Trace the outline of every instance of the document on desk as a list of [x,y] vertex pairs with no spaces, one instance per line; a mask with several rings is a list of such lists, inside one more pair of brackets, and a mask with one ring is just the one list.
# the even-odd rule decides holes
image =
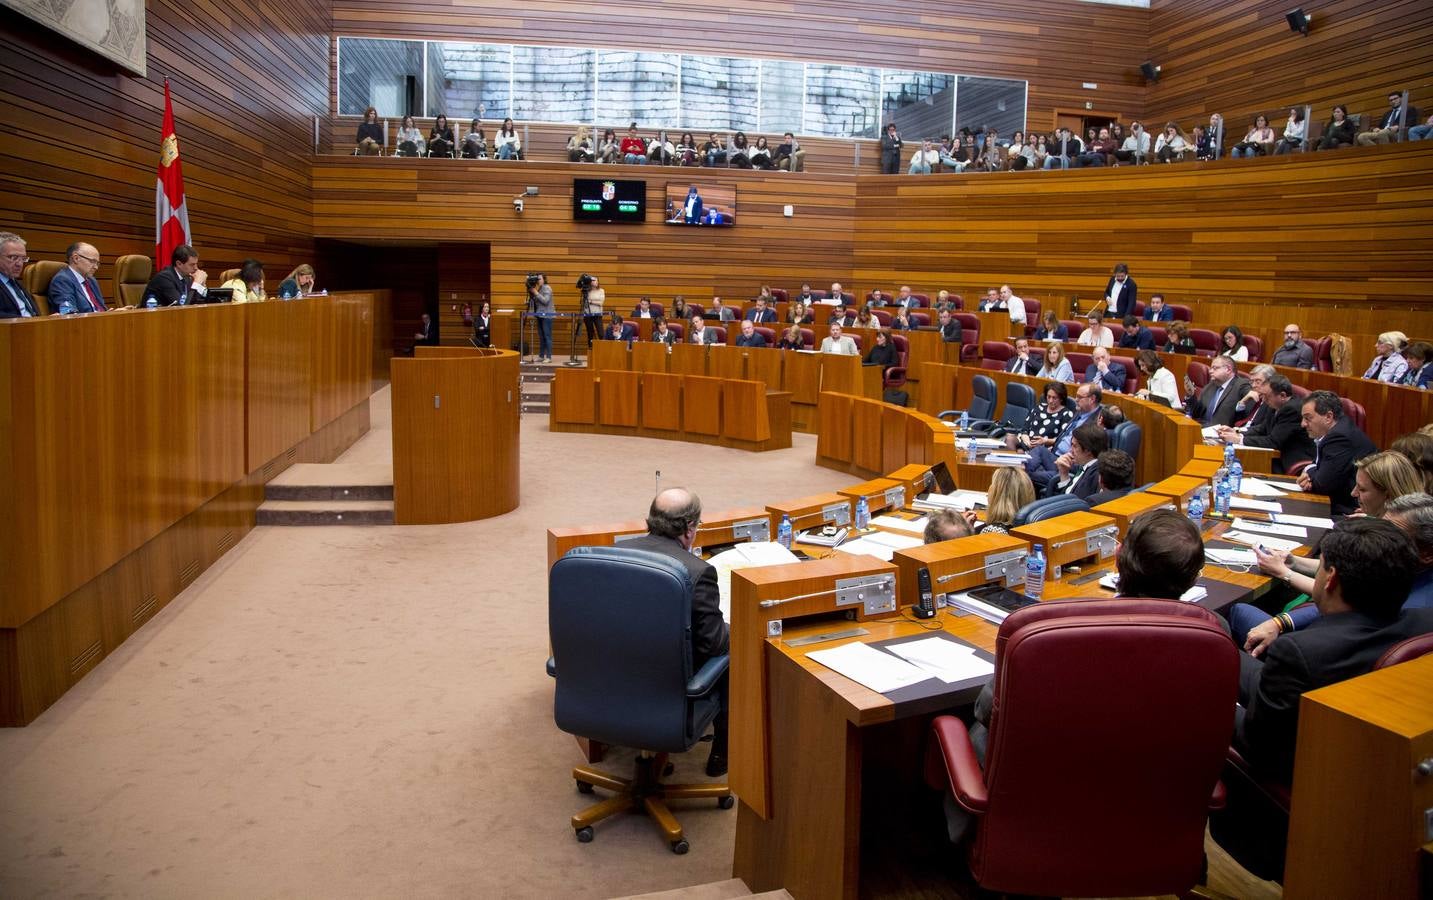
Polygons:
[[898,655],[947,684],[951,684],[993,674],[993,663],[976,656],[974,647],[938,637],[924,639],[888,646],[887,651]]
[[1294,540],[1289,540],[1262,534],[1230,530],[1222,535],[1220,539],[1252,546],[1262,546],[1269,549],[1286,551],[1290,552],[1300,546],[1301,542]]
[[1334,528],[1333,519],[1323,517],[1295,515],[1291,514],[1277,514],[1273,516],[1274,521],[1283,524],[1296,525],[1327,530]]
[[883,515],[872,519],[872,525],[915,534],[922,535],[928,521],[928,517],[924,516],[914,519],[906,519],[891,515]]
[[856,641],[832,649],[809,652],[807,657],[860,684],[878,693],[886,693],[933,678],[933,674],[891,654]]
[[730,623],[731,572],[736,569],[779,565],[801,561],[792,552],[777,542],[747,542],[741,543],[707,560],[716,569],[719,592],[719,604],[724,620]]
[[[1199,584],[1195,584],[1181,595],[1178,599],[1183,602],[1196,602],[1208,597],[1208,590]],[[1103,587],[1113,591],[1118,591],[1119,576],[1117,572],[1110,572],[1100,578],[1098,583]]]
[[914,535],[897,534],[889,532],[876,531],[858,539],[846,542],[837,547],[837,551],[857,555],[861,554],[874,556],[887,562],[891,561],[896,550],[906,549],[923,545],[923,539]]
[[985,458],[986,462],[994,465],[1023,466],[1025,462],[1031,457],[1027,454],[1008,452],[991,452]]
[[1281,490],[1273,484],[1256,478],[1245,476],[1241,481],[1239,493],[1253,497],[1280,498],[1285,495],[1285,491]]
[[1277,535],[1293,538],[1308,539],[1308,529],[1298,525],[1257,522],[1237,517],[1232,520],[1232,528],[1243,531]]
[[923,498],[916,499],[912,505],[919,510],[953,509],[959,511],[970,510],[987,504],[988,496],[986,492],[982,492],[967,490],[957,490],[949,494],[938,494],[932,493]]
[[1253,551],[1211,547],[1206,547],[1206,557],[1216,563],[1225,566],[1232,566],[1251,567],[1257,565],[1257,559]]
[[1257,500],[1236,496],[1230,498],[1230,506],[1234,509],[1242,509],[1276,513],[1282,512],[1282,508],[1278,502]]

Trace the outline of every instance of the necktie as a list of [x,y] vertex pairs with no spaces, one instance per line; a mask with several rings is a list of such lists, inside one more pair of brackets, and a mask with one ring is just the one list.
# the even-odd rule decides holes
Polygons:
[[91,304],[92,311],[104,311],[106,307],[93,289],[88,279],[83,279],[82,284]]
[[9,289],[21,317],[32,317],[36,314],[30,304],[29,299],[27,294],[19,283],[8,279],[5,283]]
[[1220,385],[1216,391],[1213,398],[1206,408],[1206,416],[1205,425],[1213,424],[1214,415],[1227,383]]

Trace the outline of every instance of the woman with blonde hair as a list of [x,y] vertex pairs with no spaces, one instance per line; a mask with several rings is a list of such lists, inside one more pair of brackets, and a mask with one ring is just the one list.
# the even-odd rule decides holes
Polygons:
[[994,472],[989,491],[984,523],[979,523],[975,511],[964,511],[963,515],[976,533],[1008,533],[1019,510],[1036,499],[1032,481],[1023,468],[1018,466],[1001,466]]
[[1391,331],[1380,334],[1376,340],[1376,355],[1373,361],[1362,377],[1392,384],[1400,382],[1407,371],[1407,362],[1402,353],[1408,342],[1407,336],[1401,331]]
[[313,294],[316,277],[314,268],[308,264],[300,264],[280,284],[278,294],[281,299],[291,299]]
[[589,126],[581,125],[573,136],[569,138],[566,149],[570,162],[594,162],[596,158],[596,153],[594,149]]
[[1352,494],[1359,504],[1359,509],[1350,515],[1383,516],[1387,502],[1407,494],[1422,492],[1424,487],[1423,479],[1417,467],[1402,453],[1395,451],[1384,451],[1367,456],[1355,463],[1356,470],[1355,483]]
[[1071,364],[1066,357],[1063,346],[1058,343],[1049,343],[1045,349],[1044,364],[1036,377],[1064,383],[1069,383],[1075,381]]

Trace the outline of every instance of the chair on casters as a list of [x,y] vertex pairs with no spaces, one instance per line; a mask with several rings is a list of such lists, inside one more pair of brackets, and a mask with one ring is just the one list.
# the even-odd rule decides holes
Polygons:
[[[973,398],[967,410],[973,430],[987,431],[994,426],[993,418],[997,403],[997,389],[995,381],[987,375],[975,375],[972,381]],[[947,416],[954,416],[958,418],[962,410],[946,410],[939,413],[938,417],[943,419]]]
[[712,657],[693,673],[691,625],[692,582],[685,568],[672,559],[649,552],[611,547],[583,547],[570,551],[551,568],[549,585],[550,673],[556,680],[554,712],[557,727],[566,732],[614,745],[640,748],[632,779],[613,776],[591,766],[577,766],[571,774],[582,794],[600,786],[614,795],[574,815],[570,821],[580,843],[594,839],[593,824],[623,811],[640,809],[653,819],[676,854],[689,850],[680,825],[667,807],[667,801],[709,799],[725,810],[735,804],[728,785],[716,783],[668,785],[661,782],[669,754],[686,752],[699,742],[720,711],[719,686],[728,668],[728,655]]
[[1084,499],[1077,496],[1062,494],[1038,499],[1018,509],[1013,522],[1016,527],[1042,521],[1079,511],[1088,511],[1090,507]]
[[986,757],[981,765],[964,722],[950,715],[935,718],[925,777],[931,786],[948,792],[977,821],[967,857],[972,875],[982,887],[995,892],[1049,896],[1114,896],[1182,894],[1203,880],[1205,824],[1210,810],[1222,805],[1223,789],[1219,778],[1234,721],[1240,655],[1213,613],[1179,601],[1124,599],[1050,601],[1015,610],[999,627]]

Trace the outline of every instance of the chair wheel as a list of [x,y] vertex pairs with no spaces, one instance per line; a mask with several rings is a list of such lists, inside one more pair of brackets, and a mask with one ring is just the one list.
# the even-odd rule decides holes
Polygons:
[[720,809],[730,809],[734,805],[735,799],[732,795],[728,795],[718,799],[717,802]]
[[689,844],[684,838],[671,843],[671,848],[672,852],[678,855],[685,855],[689,850]]
[[577,839],[581,843],[587,843],[592,842],[594,835],[592,826],[586,826],[576,830],[575,834]]
[[594,786],[590,783],[578,780],[576,783],[578,792],[584,794],[592,794],[594,791]]

